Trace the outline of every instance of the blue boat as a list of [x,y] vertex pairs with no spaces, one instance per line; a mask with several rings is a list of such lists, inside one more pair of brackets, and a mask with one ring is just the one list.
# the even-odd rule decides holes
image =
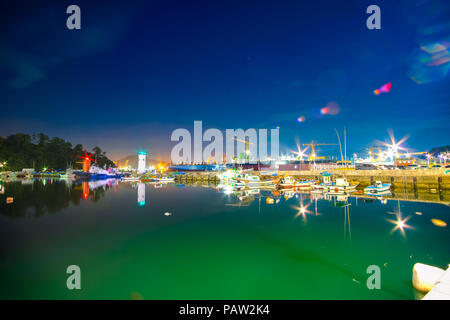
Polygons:
[[376,181],[375,184],[372,185],[365,188],[364,190],[366,193],[375,194],[382,193],[386,192],[390,190],[391,184],[387,183],[384,184],[380,181]]

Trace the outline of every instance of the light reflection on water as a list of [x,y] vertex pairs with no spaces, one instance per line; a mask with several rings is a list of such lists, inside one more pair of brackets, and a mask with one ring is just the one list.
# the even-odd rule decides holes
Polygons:
[[[448,206],[440,203],[411,202],[392,199],[378,199],[361,195],[326,195],[300,191],[247,190],[238,192],[210,185],[164,185],[136,183],[121,183],[115,180],[77,182],[50,180],[3,182],[4,193],[0,195],[0,232],[3,245],[0,272],[2,279],[1,298],[98,299],[107,298],[128,299],[137,293],[145,299],[398,299],[412,299],[416,297],[411,285],[413,263],[420,262],[445,268],[448,263],[448,245],[450,238],[448,228],[435,226],[430,219],[448,220]],[[83,272],[83,290],[77,293],[65,289],[65,268],[71,264],[79,264]],[[368,265],[378,264],[382,271],[382,290],[368,290],[365,285]],[[5,197],[13,197],[13,203],[7,205]]]

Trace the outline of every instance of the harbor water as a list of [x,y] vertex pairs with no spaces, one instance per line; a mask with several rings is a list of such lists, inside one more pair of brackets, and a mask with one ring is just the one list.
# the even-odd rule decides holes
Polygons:
[[[0,299],[418,299],[422,296],[412,288],[412,266],[418,262],[446,268],[450,260],[450,227],[433,223],[432,219],[450,223],[448,204],[415,201],[385,200],[366,197],[325,196],[308,192],[277,192],[258,190],[243,192],[219,189],[212,185],[196,186],[192,185],[127,183],[114,180],[78,183],[56,179],[2,182],[0,198],[0,284]],[[68,290],[66,283],[69,276],[66,271],[69,265],[78,265],[81,271],[81,290]],[[380,289],[369,289],[366,282],[371,275],[366,269],[374,265],[380,268]]]

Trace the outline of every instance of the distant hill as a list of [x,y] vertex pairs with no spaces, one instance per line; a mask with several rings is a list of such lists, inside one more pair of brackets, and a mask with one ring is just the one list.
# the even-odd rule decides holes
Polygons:
[[450,146],[441,146],[443,147],[438,147],[432,148],[429,152],[430,154],[435,155],[445,152],[446,152],[450,151]]
[[[138,164],[138,156],[137,154],[135,155],[130,155],[123,158],[117,161],[118,168],[119,167],[126,166],[127,164],[127,159],[128,161],[128,166],[129,166],[133,168],[137,168]],[[160,163],[159,162],[159,161],[151,159],[150,160],[147,156],[146,161],[146,167]]]

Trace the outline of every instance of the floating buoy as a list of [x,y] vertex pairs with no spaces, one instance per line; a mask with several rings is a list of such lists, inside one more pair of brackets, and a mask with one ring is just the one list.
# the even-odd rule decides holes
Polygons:
[[413,267],[413,278],[412,280],[414,288],[422,292],[426,292],[430,291],[439,279],[444,273],[444,270],[440,269],[440,268],[420,263],[416,263]]
[[431,219],[431,222],[435,225],[441,227],[446,227],[447,225],[447,223],[439,219]]
[[6,199],[6,203],[9,204],[13,203],[13,197],[7,197]]
[[269,197],[266,198],[266,203],[269,204],[273,204],[274,203],[274,199]]
[[169,212],[165,212],[164,215],[166,216],[170,216],[173,215]]

